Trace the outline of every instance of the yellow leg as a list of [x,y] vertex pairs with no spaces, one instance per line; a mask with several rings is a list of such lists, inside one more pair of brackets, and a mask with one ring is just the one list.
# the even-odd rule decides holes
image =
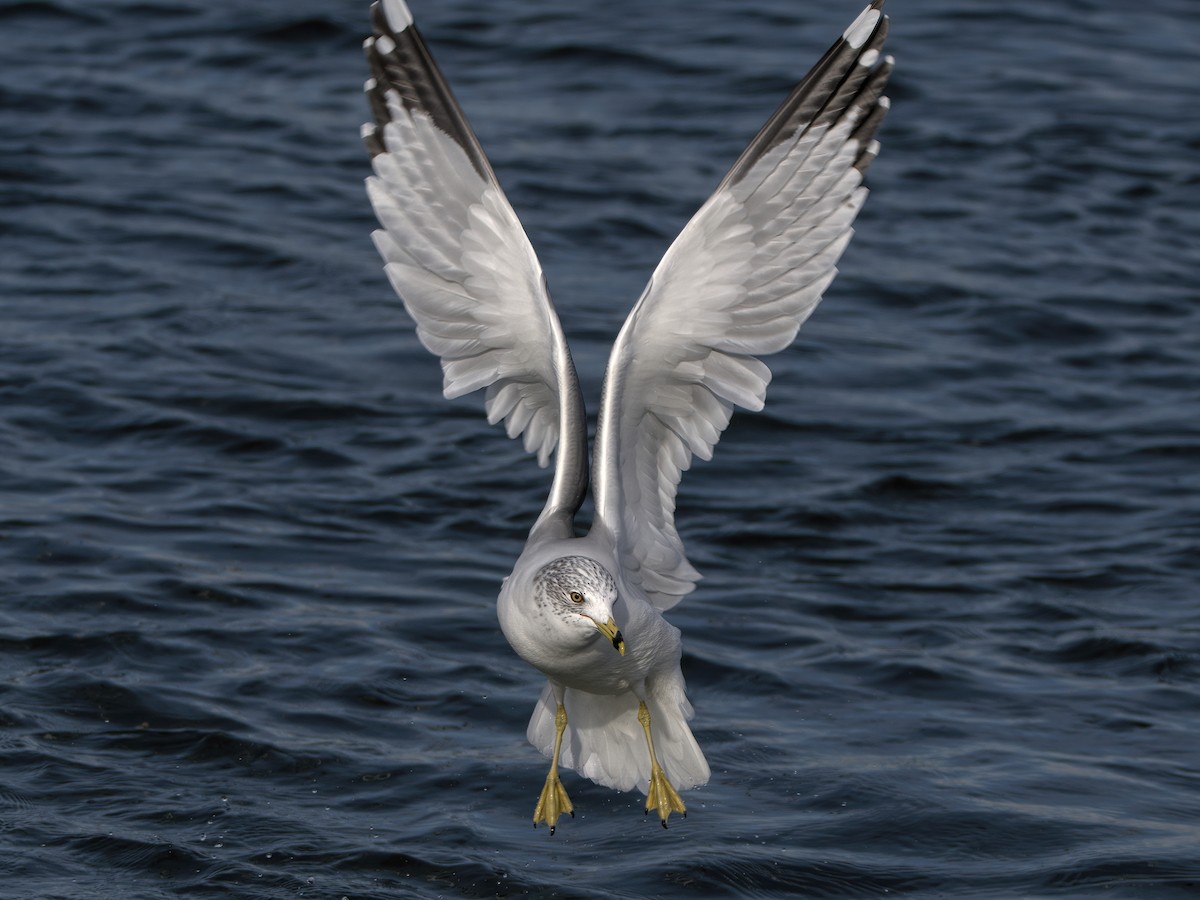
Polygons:
[[533,816],[533,822],[535,829],[539,822],[544,822],[549,826],[551,836],[555,831],[558,819],[562,813],[568,813],[574,816],[572,804],[558,776],[558,762],[562,738],[567,722],[567,715],[564,705],[558,703],[555,719],[556,732],[550,769]]
[[656,757],[652,738],[650,713],[645,703],[639,701],[638,719],[644,730],[649,750],[651,765],[651,772],[645,809],[647,815],[651,809],[657,809],[663,827],[667,829],[667,820],[672,812],[681,813],[686,819],[686,808],[678,794],[669,782]]

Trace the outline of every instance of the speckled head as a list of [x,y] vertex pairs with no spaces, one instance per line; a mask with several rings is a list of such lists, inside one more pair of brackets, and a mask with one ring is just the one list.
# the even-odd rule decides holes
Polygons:
[[610,640],[616,650],[624,656],[624,639],[613,618],[612,608],[617,598],[617,588],[612,575],[596,561],[583,556],[567,556],[554,560],[541,568],[533,578],[534,599],[539,608],[573,628],[581,626],[598,630]]

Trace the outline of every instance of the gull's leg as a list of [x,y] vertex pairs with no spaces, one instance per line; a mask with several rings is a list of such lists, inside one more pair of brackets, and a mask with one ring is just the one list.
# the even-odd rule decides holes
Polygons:
[[645,812],[648,814],[651,809],[657,809],[663,828],[667,828],[667,821],[671,812],[679,812],[686,818],[686,808],[679,795],[669,782],[656,757],[651,731],[651,717],[644,700],[639,700],[638,719],[644,730],[650,755],[651,769]]
[[556,731],[552,757],[549,771],[533,816],[533,823],[535,828],[540,821],[549,825],[551,836],[555,832],[557,821],[561,814],[568,813],[574,817],[572,804],[558,776],[558,763],[562,738],[567,722],[567,715],[563,701],[564,689],[554,684],[557,703],[555,722]]

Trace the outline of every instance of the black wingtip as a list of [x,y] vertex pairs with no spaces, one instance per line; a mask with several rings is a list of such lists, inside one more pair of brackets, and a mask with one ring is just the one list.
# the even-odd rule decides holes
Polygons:
[[370,8],[373,36],[365,42],[364,47],[374,85],[367,92],[377,124],[382,128],[393,116],[388,107],[388,98],[392,97],[411,113],[416,112],[428,117],[436,127],[454,140],[466,154],[472,166],[485,181],[494,182],[495,176],[477,139],[417,27],[410,23],[398,31],[393,28],[381,3],[376,3]]
[[[769,119],[726,175],[718,190],[739,183],[765,154],[778,145],[795,139],[806,129],[829,127],[846,115],[856,118],[865,114],[877,94],[871,96],[870,91],[886,82],[886,72],[879,78],[881,49],[888,32],[888,17],[881,12],[884,0],[872,0],[812,68]],[[870,83],[867,94],[859,97],[859,90],[865,80]]]

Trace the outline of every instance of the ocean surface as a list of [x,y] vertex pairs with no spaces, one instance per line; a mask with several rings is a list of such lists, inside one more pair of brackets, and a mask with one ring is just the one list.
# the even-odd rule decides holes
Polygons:
[[[667,831],[642,816],[642,799],[565,776],[578,815],[551,835],[529,824],[546,763],[523,736],[542,679],[511,652],[495,623],[494,597],[543,501],[550,476],[483,419],[479,397],[444,401],[437,364],[418,344],[373,250],[361,142],[367,3],[347,0],[0,0],[0,896],[8,898],[865,897],[1198,897],[1200,890],[1200,24],[1194,0],[892,0],[893,102],[863,215],[836,282],[792,349],[771,360],[775,377],[764,414],[737,414],[714,459],[685,475],[677,522],[704,582],[668,616],[685,633],[684,671],[713,778]],[[775,105],[857,13],[860,0],[411,1],[417,19],[463,103],[544,264],[594,412],[606,350],[657,260]]]

